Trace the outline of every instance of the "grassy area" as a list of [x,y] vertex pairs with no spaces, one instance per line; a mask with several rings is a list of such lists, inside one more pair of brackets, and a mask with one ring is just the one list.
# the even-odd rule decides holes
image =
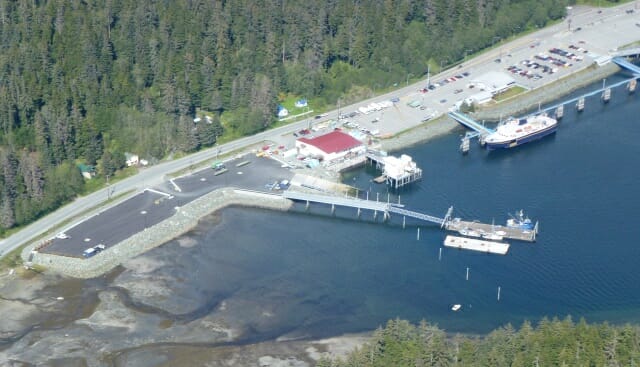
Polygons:
[[520,86],[515,86],[511,88],[504,92],[494,96],[493,99],[498,103],[507,99],[509,99],[516,96],[521,94],[527,91],[528,90]]
[[583,5],[597,7],[612,7],[620,5],[626,3],[631,3],[635,0],[577,0],[575,5]]
[[636,41],[629,44],[624,45],[618,48],[619,50],[623,50],[628,48],[632,48],[640,46],[640,41]]

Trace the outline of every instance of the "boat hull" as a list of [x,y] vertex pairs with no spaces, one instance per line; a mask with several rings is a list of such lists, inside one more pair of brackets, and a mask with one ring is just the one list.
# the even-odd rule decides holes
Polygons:
[[557,129],[557,123],[547,128],[525,136],[520,137],[505,141],[497,142],[486,142],[485,147],[489,150],[493,150],[513,148],[542,138],[551,134],[555,133]]

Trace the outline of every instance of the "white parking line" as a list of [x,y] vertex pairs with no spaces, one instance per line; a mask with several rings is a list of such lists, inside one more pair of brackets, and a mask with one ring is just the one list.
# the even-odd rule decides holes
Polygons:
[[142,192],[146,191],[154,193],[168,197],[169,199],[173,198],[173,196],[167,193],[162,192],[154,189],[147,188]]
[[172,185],[173,186],[175,191],[181,192],[181,188],[174,182],[174,179],[170,179],[169,181]]

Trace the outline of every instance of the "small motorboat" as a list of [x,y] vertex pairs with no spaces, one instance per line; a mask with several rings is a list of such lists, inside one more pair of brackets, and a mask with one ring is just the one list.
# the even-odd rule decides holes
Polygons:
[[451,308],[451,310],[455,312],[460,310],[462,306],[460,305],[462,304],[454,304]]

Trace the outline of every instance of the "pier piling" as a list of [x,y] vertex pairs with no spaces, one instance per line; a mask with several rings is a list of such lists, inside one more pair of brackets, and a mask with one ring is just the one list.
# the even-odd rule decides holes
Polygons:
[[442,255],[442,247],[439,248],[439,253],[438,260],[441,261]]
[[562,118],[564,113],[564,105],[561,105],[557,107],[555,115],[558,120]]
[[466,270],[466,279],[468,282],[469,278],[469,267],[467,267]]
[[417,239],[419,242],[420,238],[420,229],[418,226],[417,231]]

